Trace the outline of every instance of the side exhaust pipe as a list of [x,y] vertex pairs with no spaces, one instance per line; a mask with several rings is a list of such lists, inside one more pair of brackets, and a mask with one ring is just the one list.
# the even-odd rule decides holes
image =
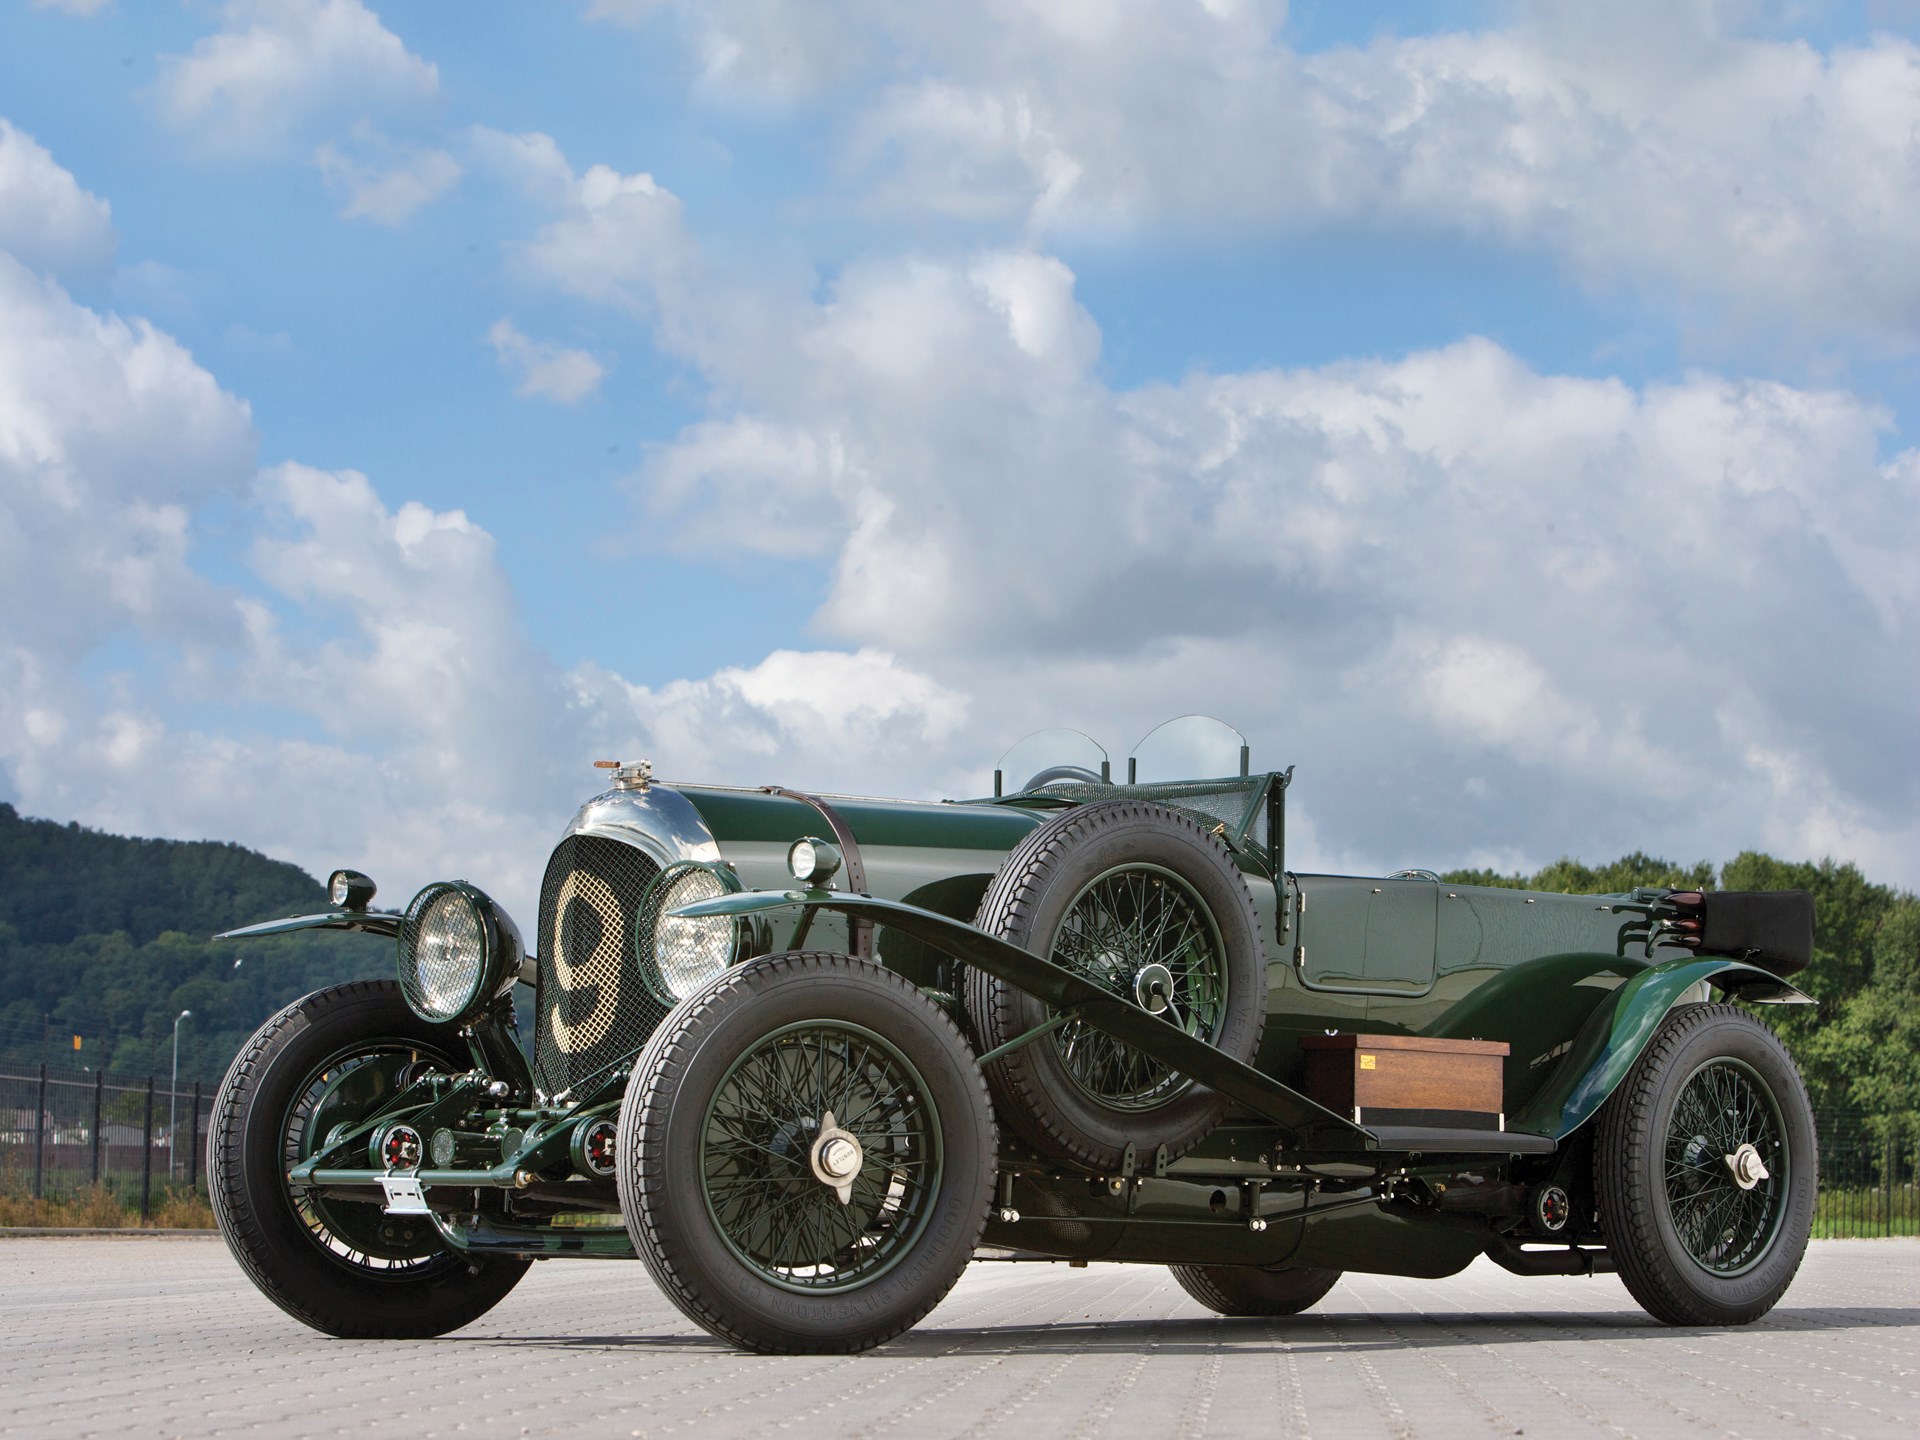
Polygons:
[[1616,1267],[1609,1252],[1602,1248],[1585,1248],[1573,1245],[1528,1250],[1508,1236],[1490,1234],[1485,1244],[1485,1252],[1494,1262],[1512,1273],[1523,1276],[1590,1275],[1615,1272]]

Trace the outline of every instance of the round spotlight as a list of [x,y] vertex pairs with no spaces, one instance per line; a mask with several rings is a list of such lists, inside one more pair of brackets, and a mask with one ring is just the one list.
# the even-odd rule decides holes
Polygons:
[[813,837],[805,837],[793,843],[788,852],[788,863],[790,871],[796,880],[810,888],[824,887],[840,869],[842,858],[839,848],[832,843]]
[[377,887],[370,878],[360,872],[340,868],[330,875],[328,885],[330,903],[336,908],[364,912],[374,897]]
[[731,873],[719,867],[687,861],[668,868],[653,881],[641,902],[637,938],[641,969],[650,989],[665,1003],[675,1004],[696,992],[741,957],[744,926],[735,916],[683,917],[670,914],[676,908],[736,892],[741,887]]
[[517,975],[520,959],[517,932],[482,891],[459,882],[440,882],[424,888],[409,905],[399,931],[398,976],[406,1002],[421,1018],[437,1023],[463,1023],[476,1017]]

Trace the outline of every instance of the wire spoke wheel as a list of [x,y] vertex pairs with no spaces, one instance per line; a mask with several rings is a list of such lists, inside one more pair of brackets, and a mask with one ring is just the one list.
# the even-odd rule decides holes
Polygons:
[[[1236,1060],[1251,1063],[1258,1052],[1267,1001],[1265,956],[1258,919],[1238,862],[1220,836],[1185,813],[1140,799],[1074,806],[1038,826],[1011,852],[980,901],[975,925],[1081,977]],[[1044,1156],[1109,1174],[1128,1152],[1175,1159],[1220,1123],[1227,1101],[1153,1053],[1152,1043],[1126,1044],[1078,1017],[1064,1020],[1038,996],[974,968],[967,974],[964,999],[979,1052],[1003,1051],[984,1068],[1002,1122]]]
[[470,1322],[499,1302],[526,1272],[530,1261],[511,1255],[474,1256],[451,1249],[429,1215],[388,1214],[376,1188],[323,1191],[288,1184],[288,1170],[332,1145],[351,1141],[349,1151],[372,1139],[360,1127],[387,1108],[423,1068],[453,1074],[461,1044],[457,1029],[424,1021],[408,1008],[395,981],[355,981],[309,994],[265,1022],[236,1057],[216,1096],[210,1131],[209,1191],[219,1229],[242,1269],[267,1298],[303,1323],[336,1336],[412,1338],[444,1334]]
[[638,1254],[667,1298],[707,1331],[748,1349],[769,1353],[850,1353],[883,1343],[920,1321],[947,1294],[973,1256],[992,1196],[998,1142],[985,1082],[953,1017],[911,982],[873,962],[831,952],[781,952],[738,965],[672,1012],[636,1061],[620,1113],[616,1173],[621,1209]]
[[1806,1250],[1816,1198],[1817,1140],[1803,1084],[1780,1040],[1754,1017],[1730,1004],[1679,1004],[1665,1016],[1598,1117],[1594,1138],[1595,1201],[1611,1257],[1630,1293],[1652,1316],[1671,1325],[1744,1325],[1766,1313],[1787,1290]]
[[[283,1171],[306,1160],[322,1147],[330,1134],[351,1126],[401,1089],[405,1073],[423,1058],[449,1072],[457,1068],[446,1056],[425,1053],[417,1043],[374,1040],[360,1042],[320,1063],[295,1089],[282,1130]],[[337,1263],[375,1277],[407,1278],[424,1269],[461,1263],[444,1245],[426,1216],[387,1216],[373,1194],[364,1202],[324,1199],[312,1191],[289,1192],[289,1203],[315,1245]]]
[[[1188,1033],[1212,1043],[1225,1014],[1227,986],[1224,949],[1211,915],[1190,884],[1171,871],[1153,864],[1117,866],[1092,880],[1069,903],[1050,957],[1054,962],[1115,993],[1149,1003],[1141,978],[1154,966],[1162,967],[1172,982],[1164,994],[1164,1015]],[[1055,1033],[1053,1044],[1069,1077],[1081,1088],[1110,1107],[1123,1110],[1152,1109],[1190,1083],[1164,1063],[1075,1019]]]
[[[728,1070],[708,1101],[700,1146],[700,1175],[709,1212],[724,1241],[741,1261],[776,1286],[806,1292],[853,1289],[884,1273],[911,1248],[941,1181],[940,1124],[919,1071],[898,1049],[872,1030],[846,1022],[822,1020],[784,1027],[751,1046]],[[845,1197],[819,1174],[818,1148],[829,1131],[851,1137],[859,1165],[846,1179]]]
[[[1780,1229],[1793,1167],[1779,1110],[1771,1093],[1749,1065],[1724,1057],[1700,1066],[1685,1080],[1675,1100],[1665,1142],[1665,1199],[1676,1236],[1694,1262],[1715,1275],[1735,1276],[1763,1260]],[[1761,1162],[1744,1185],[1737,1166],[1744,1146]],[[1766,1178],[1750,1178],[1763,1170]]]

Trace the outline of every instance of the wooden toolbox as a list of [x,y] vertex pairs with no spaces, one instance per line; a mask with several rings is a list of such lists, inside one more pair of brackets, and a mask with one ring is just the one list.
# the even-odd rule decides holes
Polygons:
[[1303,1037],[1301,1043],[1306,1052],[1307,1094],[1319,1103],[1362,1124],[1504,1130],[1503,1063],[1511,1048],[1505,1042],[1344,1033]]

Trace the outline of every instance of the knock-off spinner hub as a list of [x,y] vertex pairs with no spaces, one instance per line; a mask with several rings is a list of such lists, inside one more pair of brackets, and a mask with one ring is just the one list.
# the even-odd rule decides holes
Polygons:
[[1736,1151],[1726,1155],[1724,1160],[1736,1184],[1743,1190],[1751,1190],[1764,1180],[1771,1177],[1754,1144],[1744,1142]]
[[1152,1014],[1160,1014],[1169,1007],[1173,985],[1173,978],[1168,966],[1155,962],[1142,967],[1135,978],[1134,987],[1136,998],[1141,1007]]
[[837,1126],[833,1112],[827,1111],[823,1115],[819,1134],[810,1149],[810,1164],[815,1177],[834,1191],[842,1205],[850,1204],[852,1183],[864,1165],[864,1151],[858,1138],[848,1131]]

